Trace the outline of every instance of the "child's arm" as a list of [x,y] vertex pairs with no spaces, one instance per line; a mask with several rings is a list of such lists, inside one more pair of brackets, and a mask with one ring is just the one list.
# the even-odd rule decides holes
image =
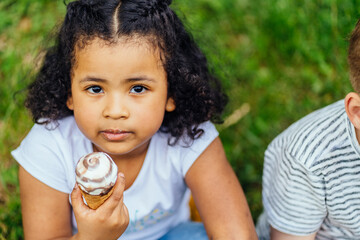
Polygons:
[[249,208],[241,186],[232,168],[228,162],[220,139],[216,138],[199,157],[190,168],[187,173],[185,178],[188,185],[192,192],[193,197],[207,232],[209,239],[257,239],[255,229]]
[[271,239],[274,240],[314,240],[316,235],[316,232],[310,235],[306,236],[296,236],[287,234],[279,231],[271,227]]
[[46,185],[35,178],[26,171],[20,166],[19,169],[20,195],[21,199],[22,217],[23,222],[24,238],[28,240],[37,239],[50,239],[58,237],[71,237],[72,233],[71,226],[71,214],[68,194],[55,190]]
[[19,175],[23,221],[24,231],[24,236],[26,240],[57,239],[117,239],[125,230],[128,224],[129,219],[126,207],[122,201],[122,195],[124,187],[124,179],[122,178],[118,182],[111,197],[100,207],[96,211],[88,208],[83,202],[81,194],[78,188],[73,190],[72,197],[72,202],[78,226],[78,234],[72,236],[71,215],[71,207],[69,203],[69,195],[55,190],[41,182],[28,173],[20,165]]

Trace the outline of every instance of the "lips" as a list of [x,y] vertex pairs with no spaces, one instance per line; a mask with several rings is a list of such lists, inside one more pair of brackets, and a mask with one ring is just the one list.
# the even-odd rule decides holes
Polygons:
[[110,129],[108,129],[100,132],[103,137],[104,138],[109,141],[121,141],[126,139],[131,133],[132,132],[126,131]]

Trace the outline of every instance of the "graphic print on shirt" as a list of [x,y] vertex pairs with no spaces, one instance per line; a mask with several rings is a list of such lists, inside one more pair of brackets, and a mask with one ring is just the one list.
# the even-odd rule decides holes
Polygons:
[[136,232],[152,226],[153,225],[161,221],[165,218],[170,216],[174,214],[175,211],[171,210],[164,210],[157,208],[156,207],[153,211],[143,217],[138,219],[137,214],[138,216],[139,210],[135,210],[134,219],[130,219],[129,225],[126,231],[127,232]]

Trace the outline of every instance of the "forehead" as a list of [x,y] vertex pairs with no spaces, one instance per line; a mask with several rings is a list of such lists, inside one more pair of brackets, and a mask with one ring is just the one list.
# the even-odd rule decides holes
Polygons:
[[121,37],[113,38],[109,40],[103,39],[99,37],[82,37],[76,42],[74,50],[75,56],[81,53],[81,54],[85,53],[86,54],[90,53],[93,51],[97,51],[107,49],[115,50],[120,48],[129,50],[133,49],[137,49],[147,54],[151,53],[160,57],[160,50],[156,42],[155,38],[150,36],[148,37],[136,35],[135,34],[131,36],[125,36]]
[[109,75],[114,73],[120,76],[127,74],[129,75],[133,73],[155,74],[159,74],[159,72],[164,72],[163,64],[161,60],[159,49],[147,39],[141,38],[121,38],[111,42],[98,38],[93,38],[95,39],[88,40],[84,46],[79,45],[76,47],[74,63],[72,71],[72,76],[81,74],[94,74]]

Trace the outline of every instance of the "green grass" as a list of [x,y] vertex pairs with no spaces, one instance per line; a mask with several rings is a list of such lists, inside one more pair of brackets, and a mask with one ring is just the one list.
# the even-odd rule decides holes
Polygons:
[[[348,37],[359,17],[360,0],[345,1],[335,0],[307,0],[299,1],[277,0],[264,1],[260,0],[224,0],[220,1],[208,0],[173,0],[173,6],[184,20],[200,46],[207,55],[212,69],[223,82],[230,99],[225,116],[229,115],[246,103],[251,107],[249,113],[227,128],[218,127],[228,158],[241,182],[247,197],[254,219],[262,212],[261,193],[261,180],[264,151],[272,139],[293,122],[310,112],[344,97],[347,92],[352,90],[348,78],[348,68],[346,60]],[[65,11],[62,1],[1,0],[0,8],[0,160],[0,239],[22,239],[21,216],[17,175],[17,166],[10,153],[20,142],[32,125],[31,119],[22,105],[24,98],[23,88],[30,82],[30,77],[36,70],[36,59],[49,34],[62,18]]]

